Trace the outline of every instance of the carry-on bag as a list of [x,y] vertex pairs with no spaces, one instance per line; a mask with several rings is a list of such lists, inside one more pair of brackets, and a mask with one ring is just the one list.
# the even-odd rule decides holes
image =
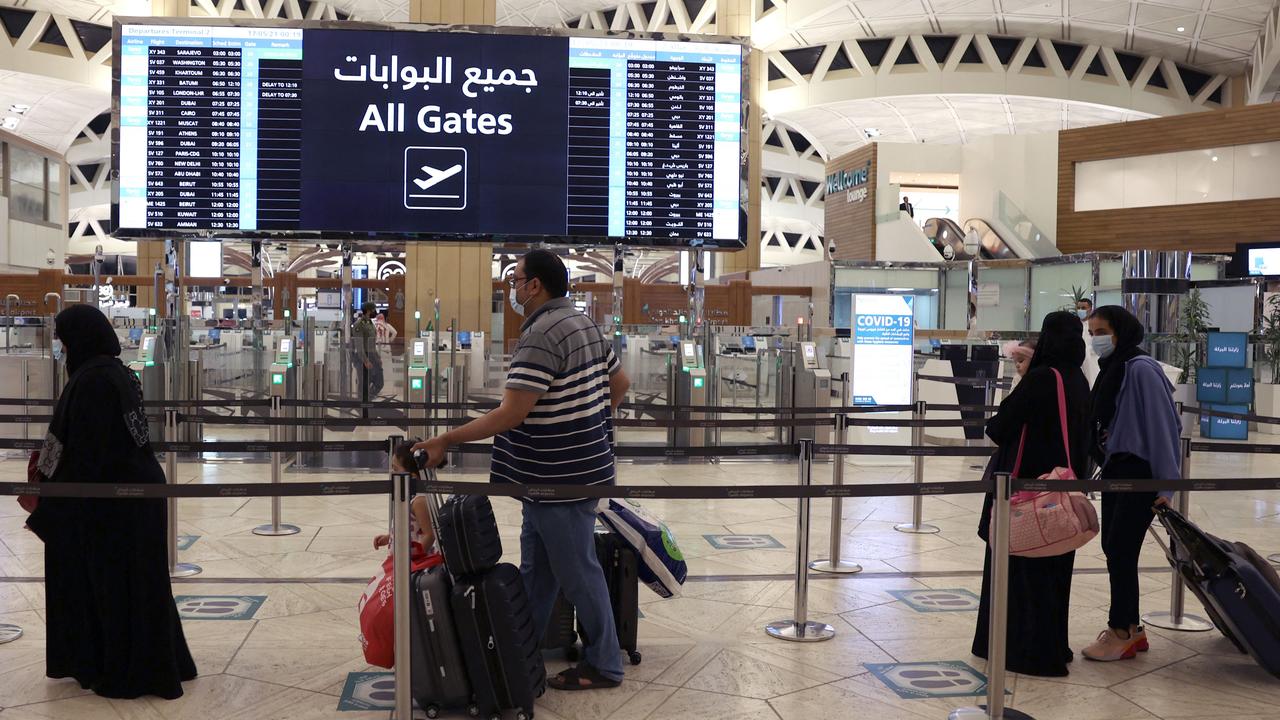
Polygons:
[[1223,633],[1273,676],[1280,677],[1280,577],[1271,565],[1246,544],[1229,542],[1206,533],[1175,510],[1164,506],[1156,508],[1157,516],[1173,540],[1170,558]]
[[500,720],[502,710],[517,709],[517,720],[533,720],[535,700],[543,694],[546,686],[546,672],[528,601],[520,572],[514,565],[503,563],[480,575],[458,578],[452,592],[452,606],[477,707],[481,717]]
[[449,566],[450,573],[457,577],[480,574],[494,567],[500,561],[503,550],[491,502],[487,496],[472,496],[460,495],[450,498],[439,510],[439,520],[437,524],[437,537]]
[[412,579],[413,599],[411,611],[411,689],[413,697],[430,718],[437,718],[442,710],[472,707],[472,692],[451,608],[452,583],[444,567],[438,566],[415,574]]
[[[606,580],[618,641],[618,647],[627,653],[631,664],[636,665],[642,661],[642,655],[638,650],[638,575],[639,559],[629,542],[615,533],[597,531],[595,538],[597,555]],[[568,660],[575,661],[580,654],[575,644],[580,636],[585,644],[589,640],[585,629],[578,624],[575,631],[575,609],[562,592],[556,600],[541,647],[550,650],[563,650]]]
[[674,536],[668,527],[652,513],[631,499],[600,499],[597,509],[599,518],[608,528],[617,533],[634,549],[638,556],[639,580],[661,597],[670,598],[679,595],[687,576],[687,564]]
[[575,621],[576,615],[574,607],[561,592],[557,597],[549,618],[546,631],[543,636],[541,647],[546,650],[559,650],[564,651],[566,658],[573,662],[578,656],[576,645],[578,638]]

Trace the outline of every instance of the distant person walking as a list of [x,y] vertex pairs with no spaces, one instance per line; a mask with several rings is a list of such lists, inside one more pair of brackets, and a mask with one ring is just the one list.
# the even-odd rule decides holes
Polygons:
[[[107,698],[130,699],[150,695],[173,700],[183,695],[182,682],[194,679],[198,673],[186,642],[170,584],[165,536],[167,525],[166,503],[161,499],[94,499],[42,497],[25,524],[44,542],[46,618],[46,675],[53,679],[72,678],[83,688]],[[139,378],[119,361],[120,343],[109,321],[96,307],[75,304],[57,315],[54,329],[64,348],[69,379],[59,398],[39,457],[38,468],[41,482],[163,484],[167,481],[152,448]]]
[[914,219],[914,207],[907,196],[903,196],[902,200],[899,206],[899,211],[907,212],[910,217]]
[[361,385],[361,398],[364,403],[376,398],[382,389],[384,383],[382,362],[377,345],[378,340],[376,327],[373,320],[377,306],[371,302],[362,304],[361,317],[354,323],[352,335],[353,349],[353,359]]

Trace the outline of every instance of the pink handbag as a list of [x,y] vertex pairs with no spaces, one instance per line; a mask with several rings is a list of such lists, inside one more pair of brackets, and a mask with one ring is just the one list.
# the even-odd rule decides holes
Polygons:
[[[1036,492],[1024,491],[1013,494],[1011,501],[1009,550],[1012,555],[1037,558],[1062,555],[1084,546],[1099,533],[1099,524],[1094,506],[1082,492]],[[1050,472],[1040,476],[1040,480],[1076,480],[1077,476],[1071,466],[1071,453],[1068,435],[1065,390],[1061,374],[1054,368],[1057,387],[1058,409],[1068,467],[1056,467]],[[1017,478],[1028,431],[1024,426],[1012,475]]]

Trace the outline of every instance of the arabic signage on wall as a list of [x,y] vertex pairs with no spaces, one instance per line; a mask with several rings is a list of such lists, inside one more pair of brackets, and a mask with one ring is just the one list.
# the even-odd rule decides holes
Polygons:
[[385,29],[284,28],[261,25],[166,24],[118,25],[117,102],[121,131],[113,157],[118,176],[116,212],[121,235],[144,236],[182,232],[230,235],[270,232],[383,233],[435,238],[489,236],[738,248],[744,234],[741,155],[744,48],[733,43]]
[[833,249],[833,258],[845,260],[875,260],[875,208],[876,204],[875,181],[877,166],[876,144],[872,143],[829,162],[826,167],[825,237]]

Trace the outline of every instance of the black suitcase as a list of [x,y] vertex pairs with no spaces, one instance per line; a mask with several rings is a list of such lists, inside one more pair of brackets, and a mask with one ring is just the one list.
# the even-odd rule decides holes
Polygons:
[[458,579],[452,591],[454,617],[480,717],[499,720],[504,709],[518,710],[517,720],[533,720],[535,700],[543,694],[546,686],[546,673],[530,609],[519,570],[514,565],[503,563],[482,574]]
[[[597,532],[595,538],[597,555],[608,587],[620,650],[625,650],[632,665],[639,665],[643,656],[638,650],[638,621],[639,617],[638,598],[639,592],[638,567],[639,559],[633,547],[616,532]],[[588,637],[580,625],[577,630],[586,643]]]
[[575,611],[573,605],[560,593],[553,608],[542,641],[542,648],[548,650],[560,650],[564,651],[566,658],[572,661],[577,659],[576,645],[578,638],[575,621]]
[[451,574],[457,577],[481,574],[497,565],[502,555],[502,546],[492,506],[488,497],[459,495],[451,498],[439,509],[439,518],[437,524],[437,536]]
[[413,697],[430,718],[436,718],[443,709],[470,708],[472,693],[451,609],[451,595],[452,585],[445,567],[438,566],[414,574],[411,581],[413,591],[411,625],[411,685]]

